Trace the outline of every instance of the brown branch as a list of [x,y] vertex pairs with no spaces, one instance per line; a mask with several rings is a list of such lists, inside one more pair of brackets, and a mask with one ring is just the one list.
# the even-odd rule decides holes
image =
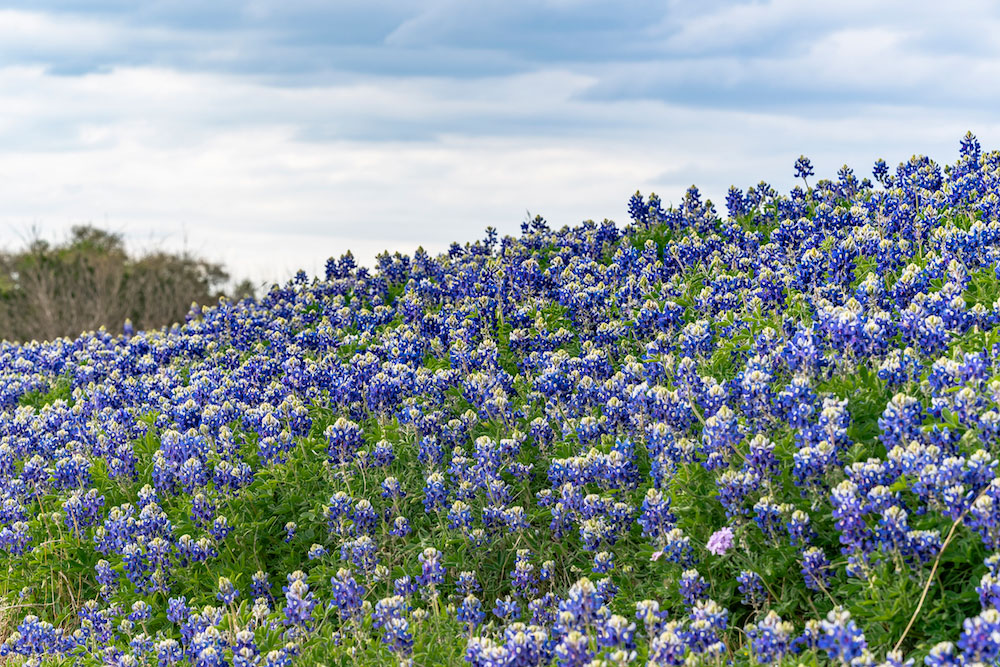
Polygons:
[[976,498],[960,515],[953,523],[934,561],[931,571],[923,588],[918,604],[901,636],[894,646],[893,650],[897,652],[908,634],[918,616],[927,597],[930,587],[935,575],[940,562],[941,557],[954,536],[956,529],[963,521],[968,512],[980,498],[984,496],[986,492],[991,486],[987,485]]

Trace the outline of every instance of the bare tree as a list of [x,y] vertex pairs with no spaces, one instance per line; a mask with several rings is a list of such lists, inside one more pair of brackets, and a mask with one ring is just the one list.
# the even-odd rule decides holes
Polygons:
[[[192,303],[214,303],[230,277],[222,266],[193,256],[186,252],[178,254],[155,250],[133,258],[126,250],[121,235],[85,225],[74,227],[70,237],[62,244],[52,244],[35,235],[23,250],[0,252],[0,338],[15,340],[50,339],[60,336],[72,336],[104,326],[119,330],[128,318],[136,328],[156,328],[183,320]],[[252,295],[252,284],[240,285],[239,296]]]

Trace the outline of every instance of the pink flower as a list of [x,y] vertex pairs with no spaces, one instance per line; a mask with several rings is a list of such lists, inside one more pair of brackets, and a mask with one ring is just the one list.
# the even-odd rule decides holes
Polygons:
[[714,532],[708,541],[707,548],[713,555],[724,555],[733,545],[733,531],[727,526]]

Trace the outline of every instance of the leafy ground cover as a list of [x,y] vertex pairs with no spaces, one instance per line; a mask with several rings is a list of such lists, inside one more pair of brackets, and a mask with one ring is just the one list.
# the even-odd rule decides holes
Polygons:
[[804,185],[782,195],[766,183],[728,193],[724,217],[692,187],[676,208],[637,193],[628,203],[633,221],[623,229],[608,221],[554,229],[539,217],[524,223],[520,237],[487,237],[439,255],[382,255],[373,270],[357,267],[350,254],[329,261],[323,279],[300,275],[258,299],[192,308],[183,326],[0,347],[0,662],[63,665],[459,665],[486,666],[747,664],[992,665],[1000,655],[1000,488],[996,457],[1000,442],[1000,289],[1000,152],[984,153],[970,133],[951,167],[917,155],[891,172],[880,159],[869,182],[846,167],[811,186],[809,160],[794,164]]

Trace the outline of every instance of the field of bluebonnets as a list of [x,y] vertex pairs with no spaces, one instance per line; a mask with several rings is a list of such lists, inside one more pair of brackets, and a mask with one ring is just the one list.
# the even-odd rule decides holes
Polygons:
[[844,166],[833,180],[816,181],[807,158],[794,163],[803,185],[781,195],[766,183],[728,193],[724,217],[692,187],[677,208],[637,193],[628,203],[633,221],[622,230],[609,221],[555,229],[538,217],[523,224],[520,238],[487,237],[439,255],[381,256],[373,271],[357,267],[350,254],[328,262],[323,279],[300,275],[261,298],[192,309],[185,324],[157,331],[106,333],[0,348],[0,631],[2,664],[249,666],[387,664],[501,666],[743,664],[994,665],[1000,655],[1000,329],[1000,152],[984,153],[970,133],[949,168],[919,155],[891,170],[879,159],[871,182]]

